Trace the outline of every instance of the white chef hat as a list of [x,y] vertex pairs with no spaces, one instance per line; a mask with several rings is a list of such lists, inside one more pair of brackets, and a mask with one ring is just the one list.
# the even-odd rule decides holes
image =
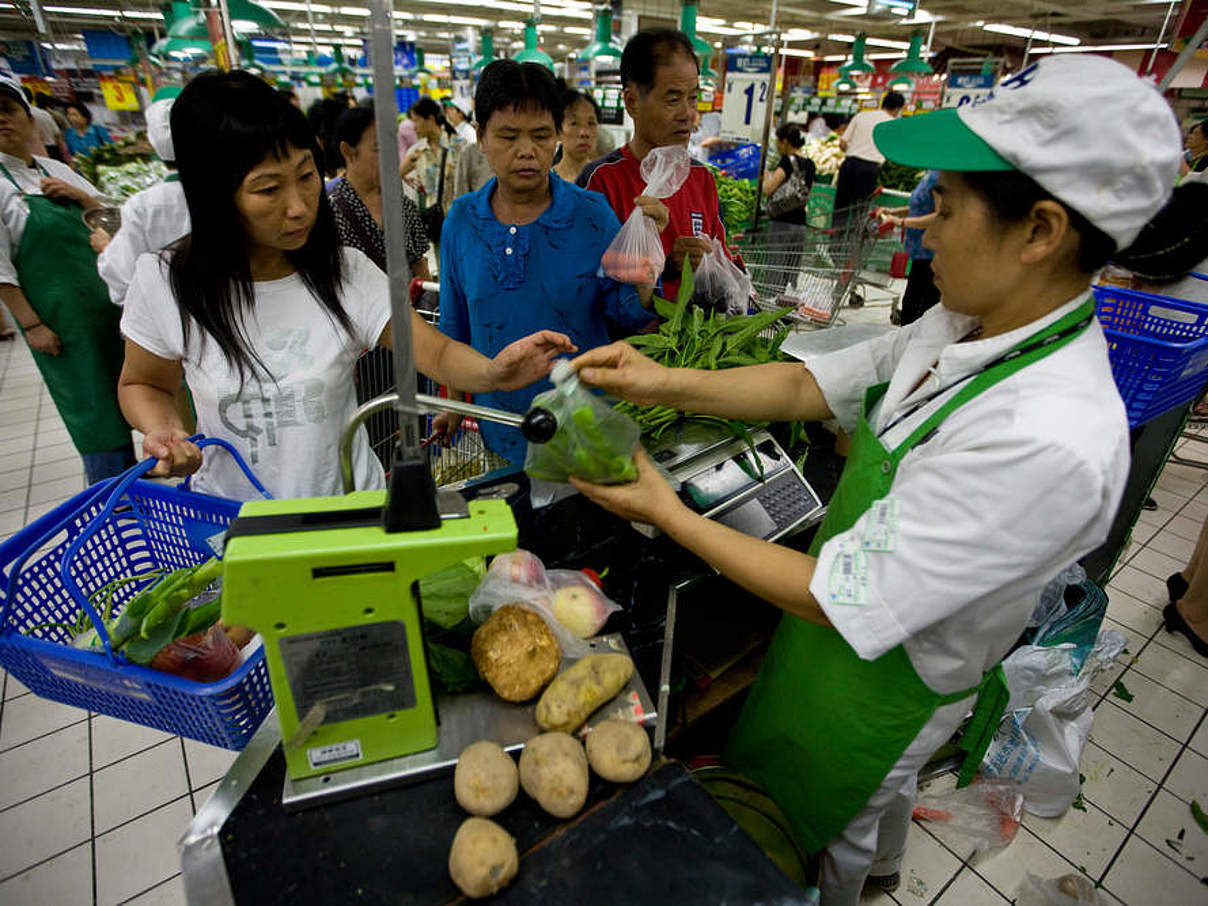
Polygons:
[[148,139],[156,153],[164,161],[170,163],[175,162],[175,155],[170,123],[170,116],[174,98],[154,101],[147,109],[146,115]]

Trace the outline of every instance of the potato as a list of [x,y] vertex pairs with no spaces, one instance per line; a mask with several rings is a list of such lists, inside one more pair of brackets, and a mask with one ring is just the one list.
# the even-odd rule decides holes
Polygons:
[[588,761],[582,745],[567,733],[549,732],[539,735],[528,741],[521,755],[519,766],[520,781],[526,793],[531,797],[547,812],[557,818],[568,818],[580,811],[585,803],[588,790]]
[[449,856],[449,873],[455,884],[469,898],[481,898],[494,894],[512,881],[518,872],[518,855],[514,840],[502,827],[486,818],[470,817],[463,822],[454,836]]
[[454,775],[454,791],[457,802],[466,811],[473,815],[488,817],[499,813],[515,800],[519,789],[519,776],[515,761],[499,745],[491,741],[479,741],[466,747],[459,756]]
[[471,644],[471,656],[478,672],[501,698],[514,702],[526,701],[537,695],[556,674],[561,662],[561,651],[557,641],[542,617],[530,610],[516,605],[504,605],[474,632]]
[[536,721],[541,728],[573,733],[581,726],[591,713],[614,697],[631,678],[634,668],[632,660],[624,654],[596,654],[587,656],[556,677],[543,694],[536,707]]
[[649,737],[645,729],[633,722],[614,719],[609,719],[595,726],[587,736],[586,753],[591,767],[597,775],[606,780],[619,783],[630,783],[642,777],[650,766],[652,756]]

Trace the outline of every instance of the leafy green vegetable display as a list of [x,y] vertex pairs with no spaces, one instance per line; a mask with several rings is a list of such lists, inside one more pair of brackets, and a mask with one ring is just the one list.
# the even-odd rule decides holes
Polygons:
[[877,182],[882,188],[911,193],[926,171],[887,160],[879,169]]
[[721,218],[728,234],[738,232],[747,227],[754,218],[756,203],[756,185],[754,180],[738,179],[732,178],[716,167],[707,165],[714,175],[718,191]]

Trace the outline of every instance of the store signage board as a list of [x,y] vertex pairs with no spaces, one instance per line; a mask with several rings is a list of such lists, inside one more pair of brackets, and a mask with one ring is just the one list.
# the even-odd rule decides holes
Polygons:
[[623,90],[620,85],[597,85],[591,89],[592,95],[600,109],[601,125],[621,125],[624,121]]
[[768,107],[771,101],[772,71],[772,57],[765,54],[730,54],[727,59],[722,116],[721,138],[733,141],[757,143],[761,141]]
[[141,110],[135,84],[132,82],[120,80],[111,76],[101,75],[98,80],[106,107],[111,110],[127,110],[136,111]]
[[944,89],[942,104],[945,107],[958,107],[980,102],[988,98],[993,92],[996,82],[996,77],[994,73],[967,72],[963,73],[950,73]]

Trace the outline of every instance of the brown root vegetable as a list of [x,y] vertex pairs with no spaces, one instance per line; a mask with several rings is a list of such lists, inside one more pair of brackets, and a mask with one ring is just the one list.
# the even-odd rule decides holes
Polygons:
[[526,793],[531,797],[547,812],[556,818],[570,818],[581,810],[586,801],[588,789],[588,761],[582,745],[570,735],[559,732],[548,732],[529,740],[521,754],[519,766],[520,782]]
[[500,826],[487,818],[471,817],[463,822],[456,833],[450,850],[448,867],[451,878],[464,895],[471,898],[481,898],[496,893],[512,881],[518,872],[519,862],[514,839]]
[[541,616],[525,608],[515,605],[504,605],[474,632],[471,644],[471,655],[477,671],[499,696],[507,701],[524,702],[536,696],[556,674],[561,662],[561,652],[557,641]]
[[460,755],[454,772],[454,789],[456,800],[463,809],[473,815],[488,817],[499,813],[515,800],[519,789],[519,775],[515,762],[502,747],[492,741],[479,741],[466,747]]
[[586,754],[591,767],[599,777],[612,782],[627,783],[635,781],[645,774],[650,765],[652,756],[649,737],[645,729],[634,722],[610,719],[593,727],[586,740]]
[[581,726],[591,713],[614,697],[632,677],[634,667],[631,658],[622,654],[593,654],[584,658],[556,677],[543,694],[536,707],[537,724],[544,729],[573,733]]

